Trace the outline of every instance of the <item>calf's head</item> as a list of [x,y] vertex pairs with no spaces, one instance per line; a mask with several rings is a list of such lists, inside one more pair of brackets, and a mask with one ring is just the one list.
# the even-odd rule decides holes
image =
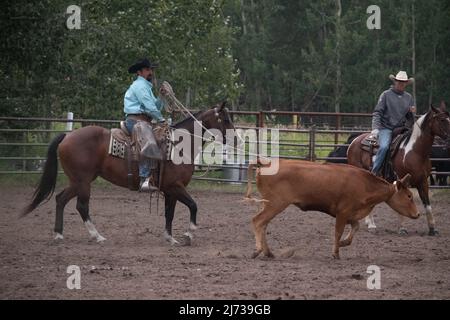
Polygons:
[[400,214],[400,215],[408,217],[413,219],[417,219],[420,215],[416,206],[414,202],[412,192],[408,189],[411,176],[408,174],[402,179],[394,182],[393,185],[395,189],[394,193],[388,201],[386,201],[389,206]]

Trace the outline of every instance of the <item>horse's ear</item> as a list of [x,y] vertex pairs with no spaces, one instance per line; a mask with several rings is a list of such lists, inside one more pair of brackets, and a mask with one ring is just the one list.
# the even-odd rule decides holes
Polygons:
[[225,106],[226,106],[227,102],[225,99],[221,104],[218,110],[219,112],[222,111]]
[[430,111],[434,112],[435,113],[440,113],[440,110],[436,108],[432,105],[430,105]]
[[446,106],[445,101],[442,100],[440,104],[440,107],[439,108],[441,112],[446,112]]

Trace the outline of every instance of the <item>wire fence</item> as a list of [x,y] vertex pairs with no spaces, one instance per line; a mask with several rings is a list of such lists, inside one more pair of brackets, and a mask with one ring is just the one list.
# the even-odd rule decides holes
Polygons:
[[[354,113],[329,113],[273,112],[229,111],[236,128],[241,129],[250,129],[273,128],[279,131],[279,141],[278,145],[280,158],[318,161],[345,162],[345,149],[348,145],[347,140],[350,135],[368,131],[370,127],[372,114]],[[74,119],[71,114],[68,119],[8,117],[0,117],[0,175],[17,174],[40,174],[46,159],[47,145],[57,135],[64,132],[69,132],[88,125],[98,125],[109,129],[119,127],[120,120]],[[247,183],[247,163],[237,163],[215,164],[211,165],[201,164],[196,165],[193,179],[199,180],[230,183]],[[431,159],[434,165],[432,173],[439,186],[433,185],[432,188],[449,188],[448,181],[450,162],[450,157],[448,153],[448,146],[436,144],[435,148],[440,148],[447,151],[446,156]],[[341,151],[339,156],[330,156],[330,152],[337,149]],[[257,135],[258,144],[263,143]],[[178,115],[172,115],[175,119]]]

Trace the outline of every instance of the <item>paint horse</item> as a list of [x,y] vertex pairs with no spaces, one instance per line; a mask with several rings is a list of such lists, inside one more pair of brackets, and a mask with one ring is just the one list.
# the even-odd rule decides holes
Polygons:
[[[438,136],[447,141],[450,136],[450,119],[444,102],[441,102],[439,110],[432,105],[427,113],[423,115],[415,122],[410,138],[405,140],[400,144],[399,149],[392,160],[393,167],[396,174],[399,178],[403,178],[408,172],[411,176],[411,186],[417,189],[420,197],[425,208],[426,212],[430,236],[436,235],[437,231],[435,227],[435,223],[429,198],[429,189],[428,178],[431,172],[431,167],[430,156],[434,137]],[[369,170],[371,161],[369,152],[365,151],[361,149],[361,143],[370,133],[364,133],[354,140],[349,147],[347,154],[349,164]],[[376,228],[372,214],[365,218],[370,230]],[[407,234],[407,230],[403,225],[403,220],[401,217],[399,232],[401,234]]]
[[[111,134],[109,130],[98,126],[88,126],[75,130],[71,133],[58,135],[49,145],[47,159],[40,182],[34,194],[32,201],[22,212],[22,216],[27,214],[34,210],[42,201],[50,199],[55,189],[58,167],[57,152],[65,173],[69,179],[69,186],[56,195],[56,202],[55,239],[63,239],[63,217],[64,207],[72,198],[77,197],[77,208],[86,226],[91,237],[100,242],[106,240],[98,232],[91,220],[89,213],[89,204],[91,189],[91,183],[99,176],[116,185],[129,188],[127,160],[108,155],[108,150]],[[197,230],[196,216],[197,212],[197,205],[185,188],[191,180],[194,170],[194,161],[175,164],[171,161],[165,161],[160,190],[162,191],[165,197],[165,239],[174,245],[179,242],[172,237],[172,224],[176,203],[179,201],[188,207],[190,211],[190,221],[189,230],[185,235],[192,239],[191,231]],[[202,111],[179,122],[172,127],[176,129],[184,129],[193,139],[196,120],[201,121],[204,130],[209,129],[215,129],[220,131],[225,138],[227,129],[234,129],[225,102],[210,109]],[[136,164],[134,170],[134,185],[138,190],[139,178]],[[191,148],[191,159],[195,159],[200,150]]]

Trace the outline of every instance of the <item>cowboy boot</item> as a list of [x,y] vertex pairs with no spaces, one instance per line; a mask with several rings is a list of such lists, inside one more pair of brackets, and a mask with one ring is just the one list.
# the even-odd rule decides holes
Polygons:
[[154,184],[154,182],[152,178],[150,177],[144,178],[146,177],[141,177],[139,192],[153,192],[158,190],[158,189]]

